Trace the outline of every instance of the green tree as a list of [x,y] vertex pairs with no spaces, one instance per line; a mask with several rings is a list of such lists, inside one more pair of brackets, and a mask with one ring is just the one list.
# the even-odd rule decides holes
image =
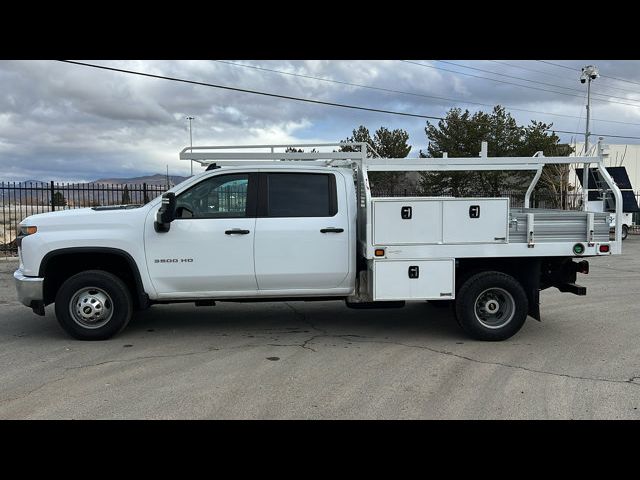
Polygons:
[[[365,142],[372,146],[375,151],[375,154],[370,148],[367,152],[367,157],[373,157],[377,154],[384,158],[404,158],[409,154],[411,147],[408,143],[409,137],[408,133],[402,129],[398,129],[390,130],[384,126],[375,131],[374,137],[372,138],[369,131],[365,126],[361,125],[352,132],[352,136],[343,140],[343,142]],[[372,172],[368,175],[372,185],[373,186],[387,190],[393,190],[399,188],[406,180],[406,174],[402,172]],[[357,149],[350,146],[340,147],[340,151],[353,151]]]
[[405,130],[400,129],[390,130],[385,127],[380,127],[375,133],[373,140],[373,144],[374,148],[381,157],[386,158],[405,158],[411,150],[411,146],[408,144],[409,136]]
[[67,204],[66,198],[64,196],[61,191],[55,191],[52,200],[52,205],[55,206],[66,206]]
[[[491,113],[477,112],[473,115],[467,110],[463,111],[458,108],[451,109],[443,120],[434,125],[427,121],[425,132],[429,142],[426,152],[420,151],[420,157],[442,157],[445,152],[451,157],[478,157],[482,141],[488,141],[488,155],[493,157],[514,156],[532,156],[538,151],[542,151],[548,156],[552,155],[565,156],[571,153],[571,148],[565,145],[559,145],[559,136],[548,132],[552,125],[541,122],[533,121],[527,126],[519,126],[513,117],[502,107],[497,105]],[[448,195],[459,196],[482,195],[497,196],[505,190],[515,191],[523,195],[533,175],[531,172],[509,171],[477,171],[475,172],[425,172],[421,174],[421,185],[424,195]],[[568,166],[547,166],[539,185],[541,189],[549,189],[555,184],[557,190],[568,189]]]
[[131,203],[131,201],[128,187],[129,186],[125,185],[122,193],[121,202],[122,205],[126,205]]
[[[285,149],[285,153],[304,153],[304,149],[298,149],[294,147],[288,147]],[[319,153],[315,148],[308,153]],[[301,159],[294,159],[294,161],[298,161]]]
[[[374,142],[370,135],[369,130],[364,126],[362,125],[352,131],[352,136],[341,141],[344,142],[365,142],[374,147]],[[339,151],[344,152],[353,152],[359,149],[349,146],[342,146]],[[367,157],[372,157],[376,155],[369,149],[367,151]]]

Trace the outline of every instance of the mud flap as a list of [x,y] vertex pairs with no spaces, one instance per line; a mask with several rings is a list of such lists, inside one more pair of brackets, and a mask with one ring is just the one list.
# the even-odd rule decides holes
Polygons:
[[540,282],[541,260],[538,258],[532,260],[529,266],[521,277],[522,285],[526,292],[529,306],[528,311],[528,315],[541,322],[540,305]]
[[540,293],[539,288],[536,288],[530,292],[527,292],[529,303],[529,308],[528,315],[537,320],[541,322],[540,307],[539,301]]

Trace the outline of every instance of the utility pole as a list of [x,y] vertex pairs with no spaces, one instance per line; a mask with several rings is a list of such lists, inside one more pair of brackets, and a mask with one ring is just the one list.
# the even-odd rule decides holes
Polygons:
[[[188,116],[187,115],[186,119],[189,120],[189,128],[190,138],[191,154],[192,152],[193,143],[192,140],[192,120],[196,119],[194,118],[196,117]],[[193,160],[191,160],[191,176],[193,176]]]
[[[580,78],[581,83],[587,83],[587,94],[586,117],[585,142],[585,156],[587,156],[589,151],[589,138],[590,134],[589,130],[590,118],[590,83],[599,76],[598,67],[591,65],[589,65],[582,68],[582,72]],[[583,180],[582,184],[583,188],[583,210],[587,210],[588,194],[588,186],[589,170],[590,164],[585,164],[583,171]]]

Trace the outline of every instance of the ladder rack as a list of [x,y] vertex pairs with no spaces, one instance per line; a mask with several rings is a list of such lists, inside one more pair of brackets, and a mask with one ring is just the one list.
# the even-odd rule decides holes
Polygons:
[[[539,170],[546,164],[602,164],[602,158],[593,156],[577,157],[544,157],[540,151],[532,157],[488,157],[485,141],[479,156],[459,158],[452,157],[434,158],[392,158],[368,157],[368,152],[377,153],[367,142],[343,142],[341,143],[293,144],[227,146],[201,146],[185,147],[180,153],[180,159],[194,161],[206,166],[215,163],[220,165],[273,164],[307,161],[327,165],[350,164],[357,163],[359,167],[372,171],[485,170]],[[359,147],[359,150],[349,152],[341,151],[321,152],[276,152],[275,148],[324,147],[346,147]],[[269,149],[269,152],[249,152],[245,150]],[[236,150],[231,152],[223,150]]]
[[[179,154],[180,159],[198,162],[203,166],[214,164],[221,166],[256,165],[281,165],[285,162],[291,162],[298,166],[318,165],[351,167],[356,171],[358,183],[362,184],[365,204],[372,198],[367,173],[371,171],[458,171],[481,170],[492,171],[510,170],[535,171],[536,173],[525,195],[525,208],[529,208],[532,193],[541,176],[543,167],[548,164],[583,164],[586,171],[592,163],[604,182],[609,186],[616,200],[616,242],[621,242],[622,208],[622,194],[605,167],[603,147],[600,140],[598,144],[598,156],[564,157],[545,157],[541,151],[530,157],[489,157],[487,142],[482,142],[478,157],[452,158],[445,153],[442,158],[382,158],[367,142],[357,142],[280,144],[232,146],[195,146],[185,147]],[[276,152],[275,149],[300,148],[332,147],[333,151],[327,152]],[[349,147],[354,151],[335,151],[336,147]],[[587,210],[586,197],[582,209]],[[377,157],[369,158],[369,151]],[[369,219],[370,212],[366,212]]]
[[[368,151],[378,154],[371,146],[364,142],[343,142],[341,143],[296,144],[253,145],[235,146],[203,146],[185,147],[180,153],[180,160],[189,160],[197,162],[204,166],[214,163],[226,165],[235,165],[263,163],[280,163],[284,161],[311,161],[327,165],[333,164],[337,161],[348,164],[354,161],[364,161],[367,157]],[[275,148],[299,148],[302,147],[356,147],[360,148],[351,152],[338,151],[326,152],[276,152]],[[247,150],[257,150],[259,149],[269,149],[269,152],[247,152]],[[236,152],[227,152],[223,150],[236,150]],[[246,150],[238,152],[237,150]]]

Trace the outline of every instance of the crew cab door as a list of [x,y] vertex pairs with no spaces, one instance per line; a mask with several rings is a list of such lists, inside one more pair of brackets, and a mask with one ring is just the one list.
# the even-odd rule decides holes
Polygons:
[[334,173],[289,173],[264,171],[260,173],[258,212],[255,241],[255,262],[257,283],[261,294],[274,294],[279,290],[299,294],[313,294],[332,293],[336,288],[343,287],[349,272],[349,223],[346,205],[346,190],[343,177]]
[[181,298],[227,295],[231,296],[258,293],[254,265],[253,246],[255,231],[256,173],[228,173],[208,177],[177,196],[176,218],[171,224],[168,232],[156,232],[153,227],[154,211],[147,220],[145,231],[145,250],[150,277],[160,297]]

